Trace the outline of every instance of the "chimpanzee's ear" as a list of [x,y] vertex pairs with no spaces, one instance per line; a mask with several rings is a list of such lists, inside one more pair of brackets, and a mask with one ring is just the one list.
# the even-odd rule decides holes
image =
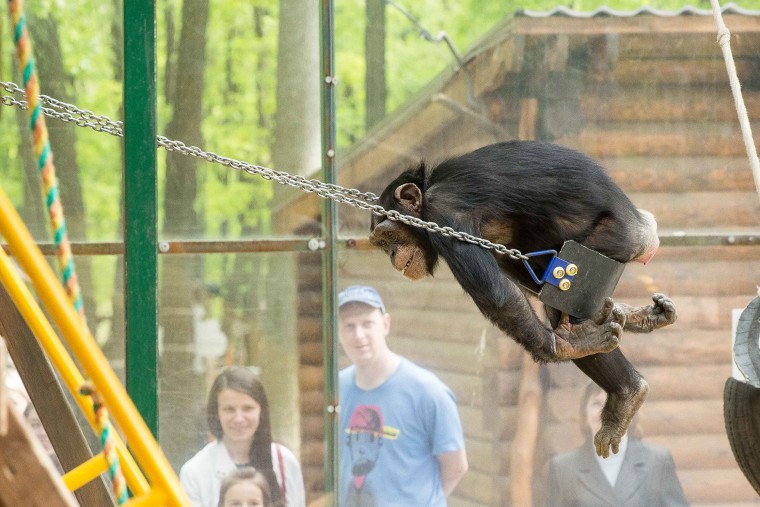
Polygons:
[[406,183],[395,188],[395,200],[408,212],[418,216],[421,214],[422,206],[422,193],[419,187],[413,183]]

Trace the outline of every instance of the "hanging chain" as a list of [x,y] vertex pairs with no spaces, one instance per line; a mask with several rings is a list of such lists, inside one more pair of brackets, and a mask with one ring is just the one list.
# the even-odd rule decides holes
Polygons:
[[[157,136],[157,145],[171,152],[176,152],[195,157],[282,184],[291,186],[333,201],[350,205],[407,225],[424,229],[506,255],[515,260],[525,260],[529,258],[518,251],[463,232],[459,232],[449,227],[442,227],[433,222],[429,222],[392,210],[386,210],[381,206],[370,203],[378,200],[378,196],[370,192],[363,192],[333,184],[324,183],[316,179],[309,179],[282,171],[277,171],[203,150],[195,146],[188,146],[183,142],[169,139],[163,136]],[[123,137],[123,123],[47,96],[41,95],[42,112],[47,116],[119,137]],[[28,107],[26,101],[3,95],[0,99],[3,105],[16,107],[24,110]],[[14,83],[0,81],[0,87],[10,93],[23,94],[23,90]]]

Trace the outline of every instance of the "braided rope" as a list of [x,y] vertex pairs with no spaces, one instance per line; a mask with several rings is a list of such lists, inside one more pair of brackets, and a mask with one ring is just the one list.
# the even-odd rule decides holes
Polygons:
[[108,470],[112,483],[112,490],[119,506],[123,504],[128,500],[126,482],[124,476],[120,468],[118,455],[116,451],[116,443],[112,432],[113,428],[110,422],[108,411],[101,399],[94,386],[90,383],[86,383],[80,387],[80,394],[90,396],[93,402],[93,408],[95,416],[96,428],[99,431],[101,444],[103,448],[103,454],[108,465]]
[[84,322],[85,318],[83,300],[73,260],[62,206],[60,198],[52,151],[49,141],[45,118],[41,111],[39,82],[32,53],[32,44],[27,28],[23,0],[9,0],[9,8],[14,30],[14,41],[17,47],[17,56],[23,76],[23,84],[28,105],[27,109],[33,140],[33,147],[37,162],[56,249],[56,255],[64,286],[67,295]]
[[[36,157],[56,249],[56,256],[66,293],[86,328],[83,300],[74,264],[64,216],[48,133],[40,99],[40,88],[32,52],[32,44],[26,24],[23,0],[9,0],[9,10],[13,26],[14,39],[17,49],[17,56],[22,73],[30,128],[32,133],[34,153]],[[121,470],[107,410],[100,399],[95,394],[94,387],[82,387],[83,394],[87,391],[93,398],[97,429],[100,430],[104,456],[107,460],[109,476],[112,482],[112,490],[119,506],[124,504],[128,498],[125,478]]]
[[717,39],[722,51],[729,79],[730,87],[733,96],[747,155],[752,169],[757,194],[760,199],[760,160],[757,153],[747,111],[742,94],[739,80],[730,45],[730,32],[724,22],[718,0],[711,0],[712,8],[718,34]]

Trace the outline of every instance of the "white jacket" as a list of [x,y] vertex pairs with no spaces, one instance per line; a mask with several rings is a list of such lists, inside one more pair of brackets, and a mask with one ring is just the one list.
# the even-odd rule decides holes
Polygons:
[[[208,444],[183,465],[180,471],[180,482],[192,503],[193,507],[218,507],[221,481],[237,468],[229,454],[225,446],[219,440]],[[302,474],[300,464],[292,452],[284,446],[272,442],[272,459],[274,471],[278,482],[282,486],[281,467],[284,471],[287,500],[287,507],[305,507],[305,494]],[[278,450],[282,457],[282,466],[278,456]]]

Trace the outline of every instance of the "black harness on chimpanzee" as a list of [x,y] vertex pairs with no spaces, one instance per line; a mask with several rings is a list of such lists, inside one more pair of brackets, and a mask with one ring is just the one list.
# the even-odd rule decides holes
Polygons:
[[541,301],[547,305],[580,319],[589,318],[602,308],[605,298],[611,297],[625,268],[625,264],[609,258],[574,241],[570,240],[564,243],[559,253],[555,250],[545,250],[524,254],[528,258],[546,255],[553,255],[541,278],[538,277],[527,259],[522,260],[533,280],[542,288],[537,292],[532,288],[527,289],[536,293]]

